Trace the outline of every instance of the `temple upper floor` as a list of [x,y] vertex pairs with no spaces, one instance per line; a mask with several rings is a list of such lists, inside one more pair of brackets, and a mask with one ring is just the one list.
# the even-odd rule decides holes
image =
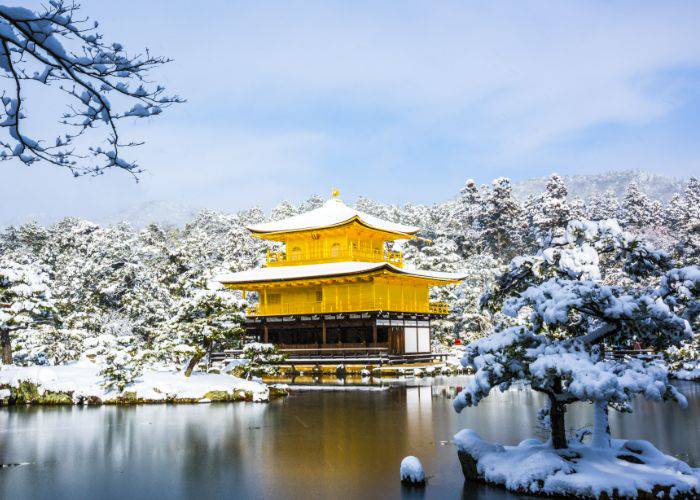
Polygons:
[[267,251],[267,266],[280,266],[318,264],[340,262],[386,262],[398,267],[403,267],[403,257],[401,252],[390,250],[390,242],[399,239],[413,239],[420,228],[387,221],[346,206],[338,197],[334,189],[333,197],[318,208],[302,214],[282,220],[254,225],[248,228],[255,237],[284,243],[282,248]]
[[399,267],[403,267],[403,257],[401,252],[388,249],[387,243],[381,235],[372,234],[351,226],[347,227],[315,231],[313,234],[303,233],[296,233],[288,236],[283,249],[277,250],[268,250],[267,255],[267,266],[277,266],[315,264],[338,262],[387,262]]

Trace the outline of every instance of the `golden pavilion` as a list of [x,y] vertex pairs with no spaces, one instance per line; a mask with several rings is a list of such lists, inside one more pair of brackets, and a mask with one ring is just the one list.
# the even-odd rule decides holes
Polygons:
[[265,267],[221,276],[219,280],[228,288],[256,294],[259,302],[248,310],[246,330],[261,341],[272,343],[283,349],[326,348],[379,348],[392,354],[429,353],[431,320],[448,313],[448,304],[429,302],[429,287],[458,283],[465,275],[412,269],[404,265],[402,253],[387,249],[392,241],[416,238],[420,228],[391,222],[358,211],[345,205],[334,189],[332,198],[316,209],[283,220],[252,225],[248,228],[255,237],[284,244],[281,251],[268,251]]

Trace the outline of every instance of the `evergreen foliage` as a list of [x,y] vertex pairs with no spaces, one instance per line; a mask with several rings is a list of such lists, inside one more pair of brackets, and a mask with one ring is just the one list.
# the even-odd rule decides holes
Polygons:
[[[117,318],[128,323],[133,342],[144,362],[183,365],[205,355],[209,347],[242,346],[240,323],[245,305],[237,292],[211,289],[208,284],[218,271],[238,271],[262,266],[266,251],[276,245],[250,236],[245,226],[278,217],[286,217],[316,207],[323,199],[315,195],[302,204],[282,203],[268,218],[258,207],[233,214],[203,211],[182,227],[163,227],[153,223],[138,231],[126,224],[103,226],[71,217],[45,228],[34,223],[8,227],[0,235],[1,264],[13,278],[4,278],[0,290],[6,304],[34,304],[31,314],[21,313],[10,325],[7,306],[1,310],[9,355],[19,364],[57,364],[96,354],[100,345],[109,350],[107,326]],[[470,341],[517,322],[500,311],[478,309],[479,297],[485,292],[498,293],[497,278],[517,255],[537,256],[541,260],[524,259],[520,271],[537,262],[538,269],[553,269],[553,264],[542,265],[546,251],[555,253],[560,271],[585,264],[601,276],[593,278],[599,286],[621,286],[634,293],[660,283],[658,272],[647,272],[650,264],[666,269],[673,260],[679,268],[697,265],[700,257],[700,183],[693,178],[665,205],[653,204],[638,185],[630,186],[621,204],[611,190],[592,194],[585,203],[570,198],[560,176],[552,175],[541,193],[523,204],[514,197],[509,179],[497,179],[489,186],[479,186],[471,179],[451,201],[434,205],[384,205],[365,198],[357,199],[357,209],[392,221],[424,227],[419,239],[395,242],[392,248],[403,251],[405,266],[466,273],[469,277],[458,286],[433,288],[431,299],[448,301],[450,314],[436,322],[435,341],[446,347],[458,339]],[[588,253],[559,245],[569,221],[582,214],[585,220],[599,221],[595,243],[583,237],[580,247],[593,246],[598,260],[587,264]],[[656,252],[646,240],[629,236],[627,229],[637,230],[666,253]],[[568,235],[586,233],[588,224],[576,229],[571,225]],[[688,340],[678,352],[687,353],[694,344]],[[12,305],[12,315],[24,307]],[[636,199],[644,209],[637,215]],[[606,220],[619,219],[620,232],[614,223]],[[27,281],[34,285],[15,288]]]

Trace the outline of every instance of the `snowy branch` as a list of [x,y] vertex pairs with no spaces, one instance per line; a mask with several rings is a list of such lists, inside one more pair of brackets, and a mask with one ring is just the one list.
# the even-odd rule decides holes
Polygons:
[[[36,13],[26,8],[0,6],[0,67],[12,84],[3,90],[0,126],[6,133],[0,140],[0,160],[18,159],[28,166],[40,161],[69,169],[74,175],[99,174],[110,168],[118,168],[136,175],[142,171],[137,164],[124,158],[123,149],[142,144],[134,141],[125,142],[120,139],[118,121],[128,117],[145,118],[157,115],[174,103],[184,102],[180,97],[166,95],[164,87],[150,84],[147,78],[149,71],[170,61],[165,58],[152,56],[147,49],[144,54],[129,55],[120,43],[105,43],[96,22],[92,23],[86,18],[76,18],[80,5],[59,0],[52,0],[44,10]],[[31,134],[26,114],[28,89],[34,86],[55,87],[68,96],[67,110],[59,120],[62,130],[51,142]],[[81,139],[101,125],[106,128],[105,146],[95,145],[90,138]]]

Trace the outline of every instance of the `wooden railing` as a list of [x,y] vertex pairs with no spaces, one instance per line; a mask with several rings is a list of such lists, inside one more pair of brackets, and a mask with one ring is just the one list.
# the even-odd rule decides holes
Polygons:
[[449,313],[449,305],[445,302],[431,302],[429,305],[429,313],[434,314],[445,315]]
[[269,304],[261,309],[259,305],[250,306],[247,311],[248,316],[303,315],[377,311],[387,311],[421,313],[444,315],[449,314],[449,305],[445,302],[430,302],[427,309],[422,306],[397,308],[393,308],[382,298],[359,300],[349,303],[344,301],[339,303],[308,302],[285,304]]
[[266,260],[267,266],[307,265],[312,264],[327,263],[349,261],[382,262],[387,262],[397,267],[403,267],[403,257],[401,252],[395,251],[382,251],[375,249],[364,249],[351,247],[347,249],[332,248],[327,250],[321,250],[308,253],[289,254],[283,251],[268,251]]

